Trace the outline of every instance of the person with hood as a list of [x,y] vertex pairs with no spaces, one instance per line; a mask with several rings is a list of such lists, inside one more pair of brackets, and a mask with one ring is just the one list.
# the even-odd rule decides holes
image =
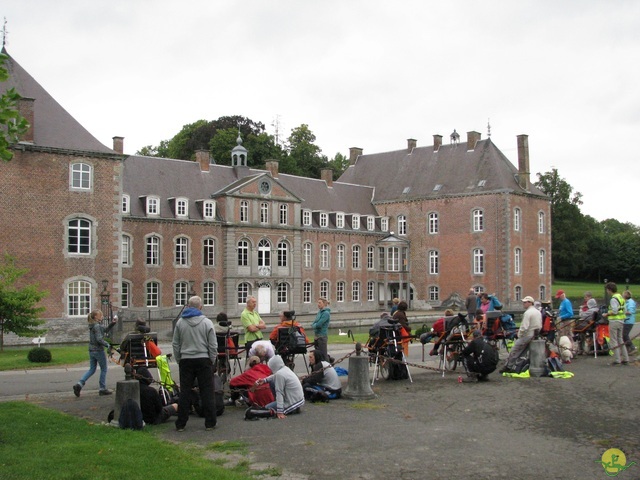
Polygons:
[[320,351],[317,350],[309,352],[309,362],[313,372],[302,380],[302,385],[306,398],[313,401],[318,400],[326,401],[330,399],[336,399],[341,397],[342,389],[342,384],[334,367],[328,362],[326,356]]
[[317,349],[323,352],[328,357],[328,329],[330,322],[330,314],[329,301],[325,298],[319,298],[317,303],[319,310],[311,326],[314,330],[314,342]]
[[151,386],[153,382],[153,377],[147,367],[139,367],[135,375],[140,384],[140,406],[145,424],[150,425],[161,424],[177,413],[178,408],[178,404],[175,403],[163,406],[160,395],[156,389]]
[[268,384],[256,389],[254,385],[257,380],[265,378],[272,374],[268,366],[262,362],[258,356],[251,356],[249,359],[249,368],[239,375],[231,379],[229,384],[231,392],[231,396],[226,404],[230,406],[235,405],[235,401],[241,398],[241,396],[245,397],[250,405],[260,407],[264,407],[275,400],[274,396]]
[[[212,430],[217,423],[214,395],[213,375],[215,362],[217,358],[217,340],[213,322],[201,313],[202,299],[196,295],[189,299],[188,304],[175,326],[172,344],[174,358],[179,365],[180,385],[182,392],[190,392],[193,388],[195,379],[197,379],[202,403],[203,416],[205,417],[205,430]],[[184,431],[191,409],[191,395],[179,395],[178,417],[175,423],[178,432]]]
[[255,386],[258,387],[266,383],[271,385],[275,393],[275,401],[265,406],[266,409],[274,411],[278,419],[285,419],[288,414],[300,412],[300,407],[304,406],[305,400],[302,385],[299,379],[293,371],[285,365],[281,356],[277,355],[269,360],[268,365],[273,373],[268,377],[256,381]]

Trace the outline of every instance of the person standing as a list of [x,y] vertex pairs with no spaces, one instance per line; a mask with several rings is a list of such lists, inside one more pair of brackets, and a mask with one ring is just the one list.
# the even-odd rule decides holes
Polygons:
[[[574,316],[572,304],[563,290],[558,290],[555,296],[556,299],[560,299],[558,314],[557,333],[559,339],[565,336],[571,341],[572,335],[572,321]],[[574,347],[571,344],[571,349]]]
[[625,312],[625,302],[622,296],[617,291],[617,285],[613,282],[607,282],[605,288],[610,297],[608,312],[602,315],[609,320],[610,348],[614,354],[614,360],[610,365],[615,366],[622,364],[628,366],[628,353],[623,338],[624,322],[626,317]]
[[263,335],[262,330],[266,330],[266,325],[256,310],[257,301],[255,297],[251,296],[247,299],[246,307],[241,314],[241,322],[245,330],[244,336],[246,352],[249,352],[253,343],[258,340],[263,340]]
[[116,319],[105,329],[101,324],[103,317],[103,313],[99,310],[93,310],[88,316],[89,338],[89,350],[90,368],[73,387],[74,395],[78,397],[87,380],[94,374],[98,365],[100,366],[99,389],[99,395],[109,395],[113,392],[106,387],[107,363],[107,357],[104,348],[112,349],[112,347],[104,338],[105,334],[109,332],[117,323]]
[[408,308],[408,304],[404,301],[399,301],[398,308],[393,315],[393,318],[398,321],[401,327],[401,341],[403,350],[405,357],[408,357],[409,351],[409,345],[411,333],[411,327],[410,327],[406,313]]
[[205,430],[212,430],[217,423],[214,395],[213,375],[215,362],[217,358],[217,339],[212,321],[201,313],[202,299],[196,295],[189,299],[188,304],[175,326],[172,344],[174,358],[179,365],[180,385],[181,393],[178,405],[178,417],[175,423],[177,431],[184,431],[191,409],[191,396],[187,393],[192,391],[195,379],[197,379],[202,405],[202,412],[205,419]]
[[630,339],[630,333],[635,323],[636,303],[632,296],[631,292],[628,290],[623,291],[623,297],[625,300],[625,317],[623,332],[623,339],[627,348],[629,355],[634,355],[637,353],[637,349]]
[[316,348],[324,353],[328,358],[328,329],[330,322],[330,314],[329,301],[325,298],[319,298],[317,302],[319,310],[311,326],[314,330],[314,341]]
[[519,357],[525,351],[529,344],[536,334],[542,327],[542,319],[541,312],[534,307],[534,299],[530,296],[525,296],[522,301],[525,309],[518,333],[518,338],[514,344],[507,359],[505,366],[499,372],[504,373],[508,371],[512,368]]
[[475,292],[473,288],[470,288],[467,296],[465,302],[465,307],[467,311],[468,320],[471,324],[475,318],[477,307],[477,297]]
[[392,306],[390,311],[390,315],[393,316],[397,309],[400,301],[399,298],[395,297],[397,298],[393,298],[392,302]]

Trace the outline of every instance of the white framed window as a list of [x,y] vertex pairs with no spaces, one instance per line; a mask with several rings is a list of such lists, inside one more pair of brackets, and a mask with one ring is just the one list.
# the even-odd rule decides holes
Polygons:
[[269,222],[269,204],[265,202],[261,202],[260,205],[260,223],[263,224],[268,224]]
[[240,202],[239,214],[239,218],[240,222],[245,223],[249,221],[249,202],[244,200]]
[[266,239],[261,239],[258,244],[258,267],[264,267],[269,268],[271,265],[271,243]]
[[433,235],[434,234],[438,234],[439,232],[439,218],[438,213],[434,212],[430,212],[428,216],[428,233]]
[[545,232],[545,213],[543,212],[539,212],[538,215],[538,230],[539,234],[544,234]]
[[429,257],[429,274],[434,275],[440,274],[439,273],[439,255],[438,251],[434,250],[430,250],[428,255]]
[[125,214],[129,214],[130,212],[130,196],[126,194],[123,194],[122,199],[121,209],[121,213]]
[[185,237],[179,237],[175,239],[174,262],[175,266],[187,266],[189,263],[189,239]]
[[387,250],[387,271],[400,271],[400,251],[398,247],[389,247]]
[[359,230],[360,228],[360,215],[354,214],[352,216],[352,226],[351,226],[353,230]]
[[203,202],[203,218],[206,220],[214,220],[216,216],[216,202],[212,200],[207,200]]
[[515,248],[514,251],[514,274],[518,275],[521,274],[521,273],[522,252],[521,248]]
[[483,211],[480,209],[475,209],[472,213],[472,220],[473,224],[472,227],[474,232],[482,232],[484,229]]
[[92,171],[93,169],[91,165],[84,163],[75,163],[70,165],[70,186],[72,189],[83,190],[90,190],[92,186]]
[[389,230],[389,221],[388,217],[382,217],[381,220],[381,231],[384,232],[388,232]]
[[68,253],[75,255],[91,255],[91,242],[92,222],[86,219],[73,219],[68,221]]
[[288,205],[286,204],[280,204],[279,207],[279,224],[282,225],[287,225],[288,223]]
[[146,238],[146,265],[151,265],[156,266],[160,264],[160,237],[153,235]]
[[473,249],[473,274],[477,275],[484,274],[484,251],[481,249]]
[[336,227],[340,229],[343,229],[345,224],[345,217],[344,213],[340,212],[339,212],[337,213],[336,214]]
[[328,223],[329,217],[328,213],[320,213],[320,227],[322,228],[326,228],[328,227]]
[[312,263],[313,253],[312,244],[307,242],[303,246],[303,262],[304,268],[312,268]]
[[215,240],[211,238],[205,238],[203,241],[203,265],[209,267],[215,267]]
[[336,246],[336,267],[339,269],[344,269],[345,267],[345,246],[341,244],[340,244]]
[[320,297],[328,299],[329,297],[329,282],[327,281],[322,281],[320,284]]
[[400,215],[397,217],[398,235],[407,235],[407,219],[405,215]]
[[327,244],[322,244],[320,248],[320,268],[324,269],[328,269],[329,267],[329,245]]
[[215,291],[216,293],[215,283],[211,281],[206,281],[203,285],[203,293],[202,298],[204,306],[215,306],[216,303],[215,298],[216,298]]
[[539,289],[539,298],[541,302],[545,302],[543,301],[547,300],[547,290],[545,286],[543,285],[541,285]]
[[284,241],[280,241],[277,245],[277,257],[278,267],[288,267],[288,257],[289,259],[288,250],[288,243]]
[[159,198],[154,196],[151,196],[146,198],[146,214],[149,215],[159,215],[160,213],[160,202]]
[[312,282],[306,280],[303,284],[303,303],[308,304],[312,303],[311,302],[312,294]]
[[521,301],[523,297],[522,296],[522,287],[518,285],[519,286],[515,286],[514,291],[514,296],[516,301]]
[[176,217],[185,218],[189,217],[188,216],[188,199],[184,198],[177,198],[175,204],[175,213]]
[[302,220],[303,226],[311,226],[312,224],[312,212],[309,210],[303,210],[302,215]]
[[249,248],[249,242],[246,240],[240,240],[237,245],[237,266],[248,266]]
[[367,230],[370,231],[374,231],[375,229],[375,217],[373,216],[367,216]]
[[370,280],[367,284],[367,301],[375,301],[375,282],[371,281]]
[[439,287],[437,286],[429,286],[428,289],[428,295],[429,301],[439,301]]
[[153,281],[146,283],[146,307],[150,308],[155,307],[160,307],[160,283]]
[[360,301],[361,289],[361,285],[359,281],[353,281],[352,284],[352,301],[354,302],[358,302]]
[[127,281],[122,281],[121,286],[121,308],[127,308],[131,307],[131,283]]
[[514,210],[513,225],[513,230],[517,232],[521,230],[521,209],[516,207]]
[[372,271],[375,267],[374,261],[375,253],[375,247],[373,246],[368,246],[367,249],[367,269]]
[[174,290],[174,305],[179,306],[187,305],[187,301],[189,288],[188,282],[176,282]]
[[67,287],[67,316],[86,316],[91,312],[92,298],[92,287],[90,282],[82,280],[79,280],[68,283]]
[[539,274],[544,274],[546,269],[546,253],[544,249],[540,249],[539,252]]
[[250,290],[250,286],[248,282],[243,282],[238,285],[237,294],[238,305],[239,304],[246,304],[249,296]]
[[352,248],[352,268],[355,269],[360,269],[361,267],[361,247],[358,245],[353,245]]
[[341,281],[338,281],[336,285],[336,301],[339,302],[344,302],[345,296],[345,282]]
[[123,234],[121,244],[121,262],[123,266],[131,266],[131,246],[132,238],[128,235]]
[[277,289],[276,295],[277,303],[281,304],[285,304],[288,303],[288,296],[289,286],[286,282],[282,282],[277,285]]

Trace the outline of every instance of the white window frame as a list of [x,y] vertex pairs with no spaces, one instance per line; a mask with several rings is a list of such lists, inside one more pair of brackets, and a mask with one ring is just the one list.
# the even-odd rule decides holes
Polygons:
[[343,229],[345,224],[345,217],[344,213],[340,212],[336,213],[336,228]]
[[320,297],[328,299],[329,297],[329,286],[330,288],[329,282],[325,280],[320,282]]
[[309,304],[311,303],[312,295],[312,290],[313,286],[312,282],[308,281],[304,281],[306,282],[303,282],[303,296],[302,300],[304,304]]
[[356,214],[353,214],[352,217],[352,224],[351,226],[352,230],[359,230],[360,228],[360,215]]
[[160,266],[161,246],[161,240],[159,236],[155,235],[149,235],[145,240],[145,265],[150,266]]
[[432,275],[438,275],[439,273],[439,252],[436,250],[430,250],[428,254],[429,258],[429,274]]
[[520,208],[516,207],[515,209],[514,207],[513,227],[514,231],[519,232],[521,229],[521,217],[522,213]]
[[341,303],[345,302],[345,286],[346,286],[344,281],[338,281],[336,284],[336,302]]
[[311,226],[312,224],[312,212],[309,210],[303,210],[302,215],[302,220],[303,226]]
[[282,225],[287,225],[288,223],[288,205],[286,204],[280,204],[279,207],[279,224]]
[[69,185],[72,190],[89,191],[92,187],[93,166],[89,164],[81,162],[70,164],[70,171]]
[[356,280],[352,282],[352,293],[351,297],[353,302],[358,302],[360,301],[361,293],[361,282]]
[[237,290],[237,300],[239,305],[247,304],[247,300],[250,295],[250,284],[247,282],[243,282],[238,285]]
[[319,216],[319,224],[321,228],[327,228],[328,226],[329,221],[329,217],[328,213],[322,212]]
[[203,302],[203,306],[215,306],[216,302],[216,286],[215,282],[211,281],[205,281],[203,284],[202,296]]
[[484,256],[484,250],[480,248],[473,249],[473,275],[481,275],[485,273]]
[[238,241],[236,246],[237,258],[237,266],[241,267],[245,267],[249,265],[249,259],[250,245],[247,239],[242,239]]
[[371,270],[375,269],[375,247],[373,246],[368,246],[367,249],[367,270]]
[[125,214],[129,214],[130,212],[130,196],[127,194],[123,194],[122,197],[121,209],[121,213]]
[[92,254],[93,228],[93,222],[87,218],[77,217],[67,221],[67,254],[75,256],[88,256]]
[[257,249],[258,255],[258,267],[264,267],[271,268],[271,243],[269,240],[262,238],[258,243]]
[[473,232],[480,232],[484,231],[484,217],[482,209],[474,209],[472,213],[472,228]]
[[522,249],[518,247],[517,246],[514,250],[514,274],[519,276],[522,272]]
[[439,301],[439,295],[440,291],[439,290],[439,286],[435,285],[433,285],[428,287],[428,295],[429,301]]
[[544,302],[546,300],[546,296],[547,290],[545,285],[540,285],[539,290],[539,298],[541,302]]
[[538,215],[538,233],[540,234],[544,234],[546,225],[545,224],[545,220],[546,216],[544,212],[539,212]]
[[180,197],[175,200],[175,216],[179,218],[188,218],[189,210],[189,202],[187,198]]
[[175,283],[174,290],[174,306],[182,306],[187,304],[188,298],[189,286],[188,282],[180,281]]
[[160,306],[160,283],[156,281],[148,281],[145,285],[145,304],[147,308],[155,308]]
[[306,242],[303,246],[303,264],[304,268],[312,268],[313,264],[312,260],[313,258],[313,248],[312,243],[308,242]]
[[384,232],[388,232],[389,230],[389,218],[387,217],[382,217],[381,220],[381,231]]
[[389,247],[386,249],[387,271],[400,271],[400,251],[399,247]]
[[122,308],[131,308],[131,282],[123,280],[121,283],[120,304]]
[[540,249],[538,253],[539,260],[538,258],[539,274],[541,275],[545,274],[546,268],[546,252],[544,249]]
[[352,269],[361,269],[361,247],[358,245],[353,245],[352,248]]
[[159,197],[153,196],[148,196],[146,199],[146,214],[152,216],[160,216],[160,201]]
[[268,224],[269,222],[269,203],[265,202],[261,202],[260,205],[260,223],[263,224]]
[[203,251],[202,249],[203,257],[203,265],[206,267],[215,267],[216,263],[216,254],[215,256],[216,244],[215,239],[209,237],[203,239]]
[[514,288],[514,300],[519,302],[520,301],[522,300],[522,286],[518,285],[517,284]]
[[75,280],[67,283],[67,316],[72,317],[86,317],[91,312],[92,300],[92,295],[93,291],[91,282],[84,280]]
[[277,285],[276,290],[276,300],[278,304],[287,304],[288,302],[288,297],[289,287],[288,283],[284,282],[282,282]]
[[375,229],[375,217],[373,216],[367,216],[367,230],[370,231],[374,231]]
[[239,216],[240,216],[239,220],[241,223],[245,223],[249,222],[249,202],[245,200],[240,201],[239,212]]
[[430,212],[428,215],[428,232],[430,235],[434,235],[439,233],[439,216],[437,212]]
[[336,268],[340,269],[344,269],[345,267],[345,246],[342,244],[338,244],[336,247]]
[[289,246],[287,242],[282,240],[277,243],[277,263],[278,267],[284,268],[288,267],[289,251]]
[[320,268],[323,269],[328,269],[329,267],[329,245],[325,243],[323,243],[320,247]]
[[208,221],[215,220],[216,214],[216,202],[212,200],[207,200],[203,202],[203,218]]
[[375,301],[375,282],[371,281],[370,280],[367,284],[367,301]]
[[402,236],[406,236],[407,234],[407,217],[404,215],[398,215],[397,219],[398,235]]
[[184,267],[189,265],[189,246],[190,242],[188,238],[183,236],[179,236],[174,241],[174,265],[180,267]]
[[122,234],[121,241],[121,263],[123,266],[130,267],[132,263],[132,255],[131,257],[132,251],[132,237],[126,234]]

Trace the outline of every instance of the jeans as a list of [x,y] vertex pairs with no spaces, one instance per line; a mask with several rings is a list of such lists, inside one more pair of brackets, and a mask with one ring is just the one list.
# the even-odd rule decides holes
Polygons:
[[106,353],[103,349],[99,351],[89,351],[90,363],[90,367],[88,371],[82,376],[78,383],[84,386],[86,382],[95,372],[98,364],[100,368],[100,372],[99,385],[100,390],[106,390],[107,361]]
[[207,357],[200,358],[182,358],[179,363],[180,386],[181,394],[180,392],[178,407],[178,417],[175,423],[177,428],[183,428],[187,423],[191,409],[191,396],[189,393],[192,389],[196,378],[197,378],[202,412],[205,419],[205,428],[213,428],[217,421],[215,407],[213,376],[213,366],[211,360]]

